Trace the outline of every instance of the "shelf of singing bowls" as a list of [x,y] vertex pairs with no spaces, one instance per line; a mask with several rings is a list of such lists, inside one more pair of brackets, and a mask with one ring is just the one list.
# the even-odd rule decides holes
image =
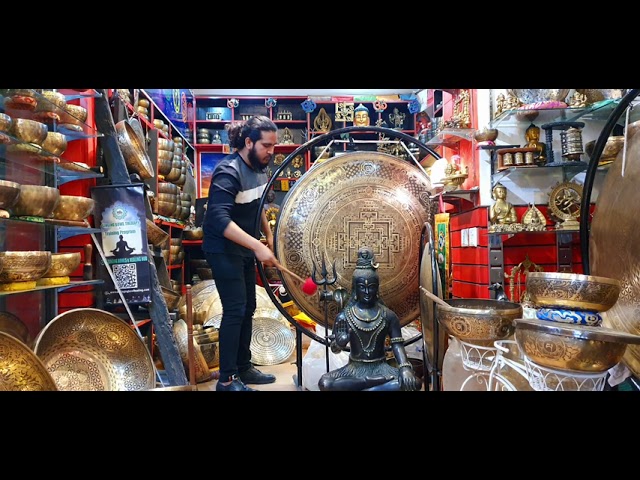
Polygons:
[[133,328],[126,322],[115,315],[100,309],[90,308],[80,308],[67,311],[53,318],[39,333],[35,340],[34,351],[44,364],[54,380],[59,390],[84,391],[130,391],[147,390],[155,386],[155,372],[152,358],[147,347]]
[[71,275],[79,266],[81,262],[81,252],[58,252],[51,254],[51,265],[48,271],[46,271],[42,278],[63,277]]
[[122,120],[116,124],[117,140],[122,152],[126,165],[131,172],[139,174],[142,179],[146,179],[153,178],[155,175],[152,164],[145,147],[144,143],[139,137],[130,123],[126,120]]
[[95,202],[92,198],[80,196],[68,195],[60,195],[59,199],[52,213],[52,217],[55,219],[77,221],[82,221],[88,218],[92,214]]
[[196,227],[194,228],[185,228],[183,231],[183,238],[186,240],[200,240],[202,239],[204,234],[203,232],[203,228],[201,227]]
[[18,317],[8,312],[0,312],[0,331],[8,334],[19,340],[28,346],[30,346],[32,339],[28,328],[24,322]]
[[513,321],[522,317],[523,310],[521,304],[493,299],[470,299],[460,298],[444,300],[450,306],[446,307],[438,304],[437,309],[437,320],[445,328],[448,333],[462,341],[478,345],[491,345],[494,341],[504,339],[512,335],[515,329]]
[[[614,161],[617,157],[619,152],[623,148],[625,140],[625,136],[609,136],[599,159],[599,165],[610,163]],[[591,158],[596,141],[595,139],[586,143],[584,147],[587,154]]]
[[34,120],[22,118],[13,118],[11,127],[9,133],[18,140],[25,143],[41,146],[46,138],[48,132],[48,128],[46,124]]
[[560,272],[529,272],[526,277],[526,290],[531,300],[537,308],[555,308],[599,312],[608,311],[617,301],[621,290],[621,282],[616,279],[599,276]]
[[40,358],[25,344],[10,334],[0,331],[0,373],[0,391],[57,391],[58,389],[51,375]]
[[564,102],[571,89],[508,89],[507,92],[512,94],[523,104],[529,104],[541,102]]
[[499,133],[497,129],[493,128],[484,127],[484,128],[477,130],[474,134],[474,138],[478,143],[483,142],[494,142],[497,138]]
[[16,202],[11,208],[12,216],[33,216],[50,218],[60,198],[60,192],[57,188],[37,185],[21,185],[19,194]]
[[20,191],[20,184],[18,183],[5,180],[0,180],[0,209],[9,209],[14,205],[18,198]]
[[41,278],[51,267],[52,258],[51,251],[5,251],[0,253],[0,264],[3,268],[0,272],[0,282],[4,283],[17,282],[34,282]]
[[173,290],[163,286],[161,286],[161,291],[167,305],[168,310],[171,311],[175,310],[178,306],[179,302],[181,298],[181,294]]
[[535,319],[516,319],[515,339],[521,351],[533,362],[538,365],[549,368],[582,373],[590,373],[603,372],[611,368],[621,361],[628,344],[640,344],[640,336],[603,327],[564,324]]

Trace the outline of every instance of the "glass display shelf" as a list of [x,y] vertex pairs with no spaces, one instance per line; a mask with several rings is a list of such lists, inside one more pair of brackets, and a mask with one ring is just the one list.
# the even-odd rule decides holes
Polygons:
[[470,128],[465,129],[463,128],[444,128],[433,137],[425,143],[429,146],[441,146],[449,148],[458,149],[461,140],[465,140],[469,141],[473,140],[476,129]]
[[90,225],[76,226],[72,226],[64,225],[60,223],[65,221],[58,221],[54,219],[50,219],[39,217],[10,217],[8,218],[0,218],[0,232],[6,233],[4,231],[7,226],[12,225],[26,224],[33,225],[40,225],[44,228],[49,229],[57,229],[58,242],[74,236],[93,233],[100,233],[102,229],[90,227]]
[[[64,134],[68,141],[99,137],[104,135],[90,126],[71,109],[67,107],[63,108],[53,102],[36,89],[4,89],[0,95],[0,111],[13,117],[31,119],[46,124],[50,130]],[[21,101],[12,106],[12,103],[17,97]]]
[[537,110],[531,109],[513,109],[502,112],[490,122],[491,128],[514,126],[533,122],[537,123],[548,123],[558,121],[596,120],[606,121],[620,99],[611,99],[594,103],[585,107],[576,108],[572,107],[544,109]]
[[36,286],[35,288],[22,290],[8,291],[0,291],[0,297],[5,296],[11,295],[28,293],[49,290],[55,289],[59,291],[80,286],[93,285],[103,284],[105,280],[89,280],[85,281],[72,281],[67,284],[59,285]]

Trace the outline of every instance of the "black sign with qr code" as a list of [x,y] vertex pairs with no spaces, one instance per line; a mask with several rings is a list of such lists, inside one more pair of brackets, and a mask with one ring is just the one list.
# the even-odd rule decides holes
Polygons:
[[123,304],[123,299],[128,304],[147,304],[151,301],[150,278],[144,197],[144,184],[126,184],[124,185],[108,185],[92,187],[91,196],[95,202],[94,215],[96,227],[102,229],[98,236],[107,264],[106,266],[101,254],[98,259],[97,276],[104,281],[104,305],[114,305]]

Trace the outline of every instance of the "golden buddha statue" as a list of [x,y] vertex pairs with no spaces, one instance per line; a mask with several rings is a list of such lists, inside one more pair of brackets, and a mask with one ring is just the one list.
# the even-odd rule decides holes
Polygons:
[[540,128],[535,125],[536,124],[531,123],[531,125],[526,129],[525,134],[525,138],[527,141],[526,148],[535,148],[536,152],[534,155],[534,162],[539,164],[543,164],[547,161],[546,152],[546,144],[540,141]]
[[492,193],[492,197],[496,202],[490,207],[489,214],[490,225],[489,232],[512,231],[511,225],[517,224],[517,214],[514,206],[506,200],[507,194],[506,187],[498,182],[493,188]]

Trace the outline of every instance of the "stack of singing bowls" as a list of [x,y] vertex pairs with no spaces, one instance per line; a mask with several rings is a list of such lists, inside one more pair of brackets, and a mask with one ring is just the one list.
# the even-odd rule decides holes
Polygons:
[[153,209],[154,213],[168,217],[174,218],[178,204],[178,199],[179,189],[177,185],[170,183],[162,182],[164,183],[158,183],[158,192],[155,198]]
[[185,220],[189,218],[190,213],[192,204],[191,195],[183,192],[179,192],[177,200],[177,205],[175,218],[181,220]]
[[182,238],[171,238],[169,248],[169,265],[174,265],[181,264],[184,259],[184,250],[182,244]]
[[158,138],[157,145],[158,149],[157,156],[157,166],[158,174],[166,177],[171,171],[173,165],[174,149],[174,141],[161,138]]

